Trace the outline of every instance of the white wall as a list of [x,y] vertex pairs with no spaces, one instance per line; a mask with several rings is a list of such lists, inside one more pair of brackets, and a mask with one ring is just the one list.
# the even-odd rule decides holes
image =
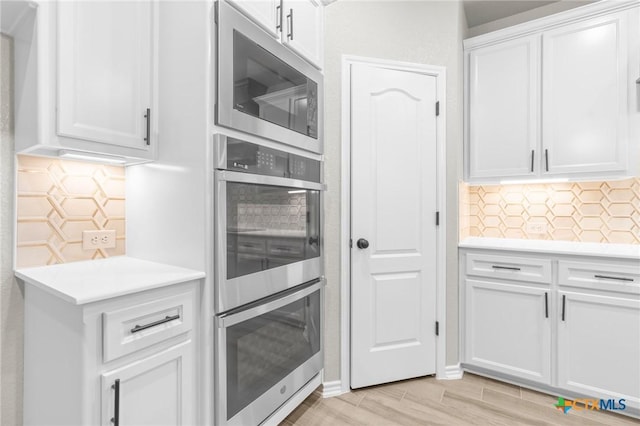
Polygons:
[[18,284],[13,275],[14,188],[14,146],[13,123],[13,43],[10,37],[4,35],[0,37],[0,188],[0,403],[0,425],[22,425],[23,318],[23,290]]
[[325,233],[327,289],[326,293],[325,352],[325,382],[340,379],[340,251],[332,248],[340,246],[340,207],[342,202],[340,190],[341,178],[341,59],[343,54],[444,66],[447,70],[447,226],[447,365],[458,363],[457,220],[457,184],[462,172],[462,131],[463,125],[462,92],[462,41],[466,32],[466,21],[461,3],[446,1],[369,1],[341,0],[327,6],[325,10],[325,174],[328,187],[326,195]]

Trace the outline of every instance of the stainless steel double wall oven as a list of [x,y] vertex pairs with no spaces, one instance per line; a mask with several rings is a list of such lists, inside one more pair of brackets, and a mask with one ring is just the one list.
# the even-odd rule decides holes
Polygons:
[[215,219],[215,270],[216,344],[217,424],[259,424],[317,374],[322,369],[322,249],[321,196],[324,186],[321,182],[321,163],[317,160],[218,134],[215,138],[215,180],[216,196]]
[[215,302],[215,364],[216,424],[256,425],[261,423],[319,373],[323,365],[322,342],[323,289],[322,230],[322,165],[311,152],[321,155],[323,147],[322,108],[323,76],[317,69],[296,55],[226,2],[217,1],[216,6],[217,68],[215,116],[216,124],[256,136],[263,143],[257,144],[221,135],[215,135]]

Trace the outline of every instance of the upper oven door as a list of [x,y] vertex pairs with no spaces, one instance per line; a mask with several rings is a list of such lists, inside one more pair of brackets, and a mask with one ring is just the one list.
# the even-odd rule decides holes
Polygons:
[[322,153],[322,110],[323,76],[317,69],[294,54],[267,33],[224,2],[218,1],[217,33],[218,39],[216,124],[231,128],[318,153]]
[[216,281],[217,309],[219,313],[265,297],[317,278],[322,275],[321,244],[322,239],[320,225],[321,216],[320,195],[324,185],[318,183],[272,176],[265,176],[239,172],[218,170],[215,177],[218,194],[216,212]]

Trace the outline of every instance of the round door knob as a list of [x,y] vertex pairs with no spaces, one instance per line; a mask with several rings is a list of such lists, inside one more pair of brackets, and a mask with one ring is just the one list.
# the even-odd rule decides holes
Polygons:
[[366,239],[362,238],[361,238],[357,240],[357,247],[361,249],[365,249],[369,247],[369,243]]

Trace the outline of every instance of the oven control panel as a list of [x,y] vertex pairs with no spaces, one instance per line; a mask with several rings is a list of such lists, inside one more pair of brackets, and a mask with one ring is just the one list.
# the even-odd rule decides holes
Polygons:
[[316,182],[320,183],[321,179],[321,162],[316,160],[233,138],[226,138],[227,147],[226,151],[227,157],[227,168],[230,170],[270,176],[282,177]]

